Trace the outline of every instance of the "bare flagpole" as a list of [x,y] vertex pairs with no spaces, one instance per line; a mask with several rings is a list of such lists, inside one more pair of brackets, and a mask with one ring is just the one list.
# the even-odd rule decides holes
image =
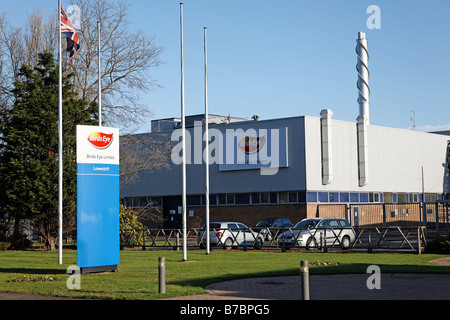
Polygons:
[[61,48],[62,44],[61,27],[61,0],[58,0],[58,9],[59,41],[59,96],[58,100],[59,104],[58,112],[59,116],[58,127],[59,146],[58,153],[59,157],[58,161],[59,169],[59,212],[58,217],[59,217],[58,252],[58,262],[61,266],[62,262],[62,244],[63,204],[63,136],[62,101],[62,52]]
[[183,28],[183,3],[180,3],[180,21],[181,43],[181,102],[182,124],[182,146],[183,150],[182,155],[182,208],[183,212],[182,215],[182,224],[183,252],[183,261],[187,261],[187,250],[186,227],[186,143],[185,128],[186,130],[185,121],[185,111],[184,88],[184,51]]
[[206,254],[210,254],[210,228],[209,223],[210,225],[209,218],[209,136],[208,127],[209,123],[208,112],[208,92],[207,69],[207,29],[208,28],[204,27],[204,49],[205,71],[205,137],[206,141],[205,150],[205,186],[206,184],[205,193],[205,197],[206,203],[205,207],[206,213]]
[[98,125],[102,127],[102,110],[101,112],[102,106],[102,101],[101,80],[101,53],[100,34],[101,30],[100,21],[97,21],[98,33]]

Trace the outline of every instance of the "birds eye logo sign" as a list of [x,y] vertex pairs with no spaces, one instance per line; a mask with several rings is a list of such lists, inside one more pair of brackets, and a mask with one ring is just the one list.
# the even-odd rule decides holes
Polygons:
[[257,136],[246,136],[239,141],[238,145],[239,149],[245,153],[246,154],[253,154],[258,152],[264,145],[266,140],[266,136],[259,137]]
[[119,178],[120,171],[119,164],[119,144],[120,140],[119,129],[107,127],[77,125],[77,237],[78,241],[77,254],[77,267],[80,268],[79,274],[103,271],[115,271],[120,261],[120,227],[119,223],[120,211],[119,205],[120,201]]
[[111,144],[113,140],[113,133],[109,134],[104,133],[100,132],[94,132],[89,135],[88,140],[94,147],[100,149],[104,149],[108,148]]

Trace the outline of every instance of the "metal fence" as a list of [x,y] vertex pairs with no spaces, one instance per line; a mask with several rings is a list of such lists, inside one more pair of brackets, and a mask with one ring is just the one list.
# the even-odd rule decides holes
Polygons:
[[416,227],[426,227],[427,231],[427,236],[431,238],[444,235],[450,236],[449,201],[437,201],[435,202],[401,203],[361,203],[353,204],[353,203],[337,205],[333,204],[320,204],[318,207],[318,217],[340,217],[345,218],[355,227]]
[[449,210],[450,203],[447,201],[440,201],[442,202],[428,203],[424,203],[423,208],[423,225],[427,227],[428,235],[429,237],[446,236],[450,236]]
[[[328,217],[332,216],[346,218],[351,224],[352,241],[347,248],[351,250],[401,250],[421,252],[426,246],[428,241],[439,236],[450,236],[449,205],[448,200],[430,203],[411,203],[405,204],[397,203],[360,204],[328,205],[320,205],[318,212],[319,217]],[[225,248],[234,247],[247,249],[248,247],[283,250],[292,249],[309,249],[310,245],[300,240],[302,234],[309,233],[310,237],[315,239],[314,248],[323,251],[337,249],[343,247],[343,236],[342,229],[328,228],[320,231],[298,230],[291,228],[274,228],[253,230],[249,228],[244,230],[234,229],[210,229],[211,248]],[[141,248],[145,250],[149,248],[173,248],[177,251],[182,245],[182,229],[144,229],[140,230],[128,229],[120,231],[120,238],[121,248]],[[192,249],[204,247],[205,234],[203,230],[197,228],[187,230],[186,240],[188,248]],[[292,242],[292,246],[281,245],[279,239],[282,234],[290,235]],[[257,241],[262,238],[261,244]]]
[[[368,251],[366,252],[400,250],[420,253],[425,249],[427,242],[427,228],[422,226],[416,227],[407,227],[392,226],[388,227],[364,227],[309,229],[279,228],[263,229],[254,231],[250,228],[246,229],[210,229],[211,249],[233,248],[240,248],[245,250],[250,247],[257,249],[268,249],[284,251],[289,250],[320,250],[324,252],[332,250]],[[162,249],[172,248],[177,251],[182,245],[182,231],[178,229],[146,229],[140,230],[129,229],[120,231],[121,248]],[[189,229],[187,233],[187,248],[192,249],[203,248],[206,240],[206,233],[201,229]],[[345,237],[349,235],[349,243],[345,242]],[[257,243],[262,238],[266,239],[261,243]],[[227,238],[232,242],[227,244]]]

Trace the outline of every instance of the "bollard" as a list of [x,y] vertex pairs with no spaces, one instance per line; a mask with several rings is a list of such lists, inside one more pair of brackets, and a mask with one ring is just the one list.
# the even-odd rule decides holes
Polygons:
[[418,255],[421,255],[422,248],[421,237],[421,230],[419,226],[418,231],[418,247],[417,251]]
[[309,272],[308,261],[306,260],[302,260],[300,263],[301,282],[302,284],[302,296],[303,300],[310,300],[309,289]]
[[245,228],[244,230],[243,233],[244,231],[243,237],[244,235],[243,250],[243,251],[247,251],[246,236],[245,237],[246,232]]
[[320,236],[320,240],[321,252],[324,253],[328,252],[326,245],[326,238],[324,234],[326,233],[326,229],[325,228],[325,232],[322,233],[321,231]]
[[179,232],[176,232],[175,235],[175,240],[173,250],[175,251],[179,251],[180,241],[179,236]]
[[165,258],[163,257],[159,257],[158,263],[159,279],[159,292],[160,294],[164,294],[166,293],[165,282]]

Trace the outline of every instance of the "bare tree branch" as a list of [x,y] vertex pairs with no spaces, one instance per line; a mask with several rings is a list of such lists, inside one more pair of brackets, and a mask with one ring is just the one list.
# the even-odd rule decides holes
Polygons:
[[[150,70],[157,67],[163,62],[159,59],[163,52],[163,48],[157,46],[154,38],[149,37],[143,30],[132,31],[128,16],[129,5],[121,1],[103,0],[73,0],[73,5],[77,5],[81,11],[81,28],[78,32],[80,39],[80,49],[76,54],[75,59],[70,63],[65,58],[63,67],[70,72],[75,71],[74,86],[80,97],[90,102],[98,102],[98,42],[97,21],[101,23],[102,107],[103,115],[102,119],[109,125],[116,126],[127,132],[131,132],[140,124],[143,119],[151,114],[150,108],[142,103],[140,96],[159,86],[158,82],[151,78]],[[18,70],[23,64],[34,65],[37,60],[38,53],[47,50],[56,54],[58,49],[58,29],[59,13],[55,11],[46,22],[43,15],[40,11],[34,11],[29,17],[28,21],[24,27],[8,25],[5,14],[0,16],[0,90],[8,92],[18,75]]]
[[150,77],[149,70],[157,67],[162,63],[160,59],[163,49],[156,46],[154,38],[149,38],[144,31],[131,32],[129,27],[128,14],[128,5],[122,2],[113,2],[105,0],[75,0],[74,4],[80,6],[82,21],[80,33],[81,43],[81,49],[73,66],[79,76],[77,87],[81,95],[90,101],[98,101],[98,82],[97,57],[98,45],[97,28],[96,24],[98,20],[101,26],[102,92],[102,106],[105,121],[121,126],[125,124],[130,127],[138,124],[142,118],[150,115],[148,107],[143,105],[139,98],[139,93],[145,93],[158,86],[157,82]]
[[169,137],[163,134],[157,133],[145,134],[133,135],[129,134],[121,136],[120,161],[121,168],[120,172],[121,178],[121,188],[125,186],[125,185],[134,184],[138,181],[139,174],[143,172],[149,172],[153,170],[166,170],[170,169],[169,160],[170,158],[171,142]]

